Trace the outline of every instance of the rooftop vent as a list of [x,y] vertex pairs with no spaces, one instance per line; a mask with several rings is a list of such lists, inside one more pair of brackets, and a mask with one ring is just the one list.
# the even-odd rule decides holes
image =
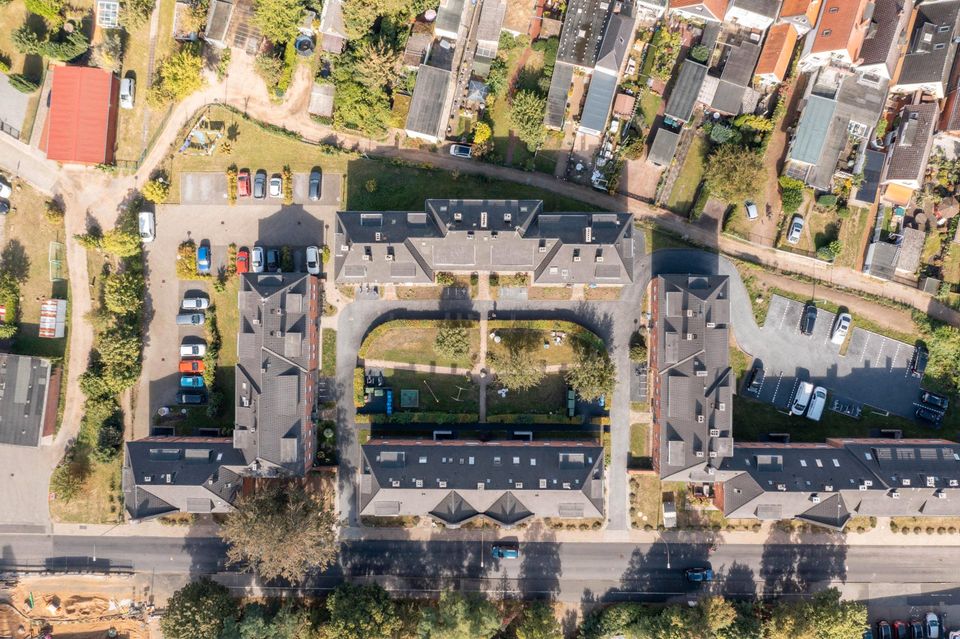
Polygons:
[[895,499],[899,499],[900,497],[900,492],[895,490],[890,493],[891,498]]

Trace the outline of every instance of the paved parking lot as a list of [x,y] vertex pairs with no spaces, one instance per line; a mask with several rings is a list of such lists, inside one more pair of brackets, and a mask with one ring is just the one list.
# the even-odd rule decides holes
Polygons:
[[[190,292],[207,292],[207,282],[183,281],[177,280],[175,268],[177,246],[186,239],[193,239],[197,244],[208,242],[211,249],[212,272],[225,266],[228,244],[234,242],[239,247],[262,246],[268,248],[287,245],[293,248],[296,270],[304,270],[304,247],[309,244],[322,245],[326,227],[332,224],[337,207],[311,204],[285,207],[274,201],[259,201],[241,208],[224,205],[167,205],[158,208],[156,240],[145,247],[147,270],[147,294],[145,302],[148,320],[145,336],[143,372],[139,386],[134,437],[148,436],[153,417],[160,406],[174,406],[179,384],[179,345],[185,340],[203,340],[203,327],[178,326],[175,321],[183,297]],[[223,340],[236,340],[236,335],[222,335]]]
[[920,393],[920,380],[909,374],[909,365],[913,351],[913,345],[903,343],[857,327],[855,316],[845,355],[840,355],[840,347],[829,341],[835,314],[819,309],[813,333],[809,336],[801,335],[799,328],[803,304],[774,295],[771,302],[765,323],[761,330],[767,350],[756,358],[764,366],[765,376],[759,394],[760,399],[783,409],[789,405],[800,382],[807,381],[826,387],[831,394],[828,398],[828,408],[836,398],[843,403],[860,403],[906,417],[913,417],[914,407]]
[[[201,204],[210,204],[221,205],[227,203],[227,183],[225,174],[221,172],[193,172],[182,174],[180,182],[180,205]],[[294,173],[294,203],[324,206],[340,206],[341,200],[342,173],[324,173],[322,177],[321,198],[316,202],[310,202],[308,197],[309,175],[305,173]],[[237,199],[237,206],[262,206],[271,202],[276,203],[281,201],[277,198],[256,199],[252,197],[242,197]],[[251,189],[254,172],[251,170]],[[268,179],[273,174],[268,172]]]

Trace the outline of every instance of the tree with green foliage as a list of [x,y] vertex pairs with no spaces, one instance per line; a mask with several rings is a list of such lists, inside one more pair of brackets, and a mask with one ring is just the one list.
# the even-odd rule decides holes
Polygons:
[[537,352],[532,345],[515,343],[511,344],[504,342],[505,348],[490,353],[491,364],[500,385],[510,390],[519,391],[534,387],[541,382],[545,374],[543,362],[537,358]]
[[137,234],[123,230],[119,228],[115,228],[104,233],[100,245],[102,249],[118,257],[124,258],[138,255],[142,249],[141,246],[141,240]]
[[435,340],[434,349],[437,354],[452,360],[458,360],[468,355],[470,350],[469,333],[468,328],[458,325],[445,323],[438,330]]
[[796,639],[800,637],[814,637],[818,639],[842,639],[860,636],[867,625],[867,609],[862,603],[850,601],[840,601],[840,592],[834,588],[816,593],[812,598],[799,598],[779,601],[763,624],[763,636],[767,639]]
[[552,607],[549,603],[540,601],[530,604],[524,611],[520,620],[515,629],[515,639],[563,639],[563,633]]
[[761,155],[753,151],[733,145],[722,145],[711,154],[707,161],[704,176],[708,187],[712,195],[730,203],[740,202],[750,198],[763,183],[763,177],[765,169]]
[[230,564],[247,564],[266,580],[282,578],[293,583],[300,583],[312,569],[323,570],[335,561],[337,554],[336,516],[324,495],[308,494],[301,486],[273,484],[238,502],[236,510],[228,515],[220,531],[221,538],[228,544],[227,557]]
[[89,47],[89,42],[80,25],[73,25],[73,31],[62,31],[57,34],[57,40],[46,37],[42,39],[27,22],[20,27],[11,33],[11,40],[15,48],[20,52],[26,55],[38,55],[60,61],[70,61],[86,52]]
[[63,0],[25,0],[25,7],[29,12],[43,17],[52,28],[59,28],[63,21],[62,15],[64,8],[64,4]]
[[120,29],[104,29],[101,41],[93,48],[92,55],[92,61],[93,65],[111,72],[119,72],[122,66],[123,50],[122,34]]
[[531,91],[521,90],[516,93],[513,98],[510,111],[511,126],[516,132],[519,139],[524,142],[530,151],[534,151],[540,147],[546,136],[546,130],[543,123],[546,101],[544,97]]
[[700,599],[697,605],[693,610],[694,627],[699,628],[701,639],[721,639],[726,636],[725,631],[733,625],[737,618],[737,611],[733,603],[727,600],[721,595],[709,595]]
[[378,38],[364,38],[357,47],[351,51],[351,61],[356,81],[372,90],[381,90],[384,86],[392,85],[397,82],[402,67],[401,62],[402,51],[384,37]]
[[717,123],[712,125],[710,132],[710,140],[714,143],[720,145],[730,143],[736,144],[740,143],[742,137],[736,129],[721,123]]
[[283,71],[284,65],[283,60],[267,52],[263,52],[256,56],[254,63],[254,68],[257,73],[264,81],[269,90],[274,87],[279,83]]
[[142,346],[141,337],[134,327],[121,323],[110,327],[99,336],[97,348],[100,358],[104,365],[103,374],[104,381],[115,393],[119,393],[135,385],[139,377],[141,369],[141,352]]
[[800,180],[786,176],[781,176],[778,181],[781,189],[781,201],[784,211],[789,214],[794,213],[799,209],[803,202],[805,184]]
[[960,387],[960,329],[940,322],[930,317],[925,313],[914,311],[914,320],[926,344],[929,354],[928,362],[925,373],[925,384],[929,381],[935,382],[939,387],[955,394]]
[[831,194],[823,194],[818,196],[816,202],[817,206],[824,209],[830,209],[836,207],[838,200],[837,195]]
[[629,346],[630,344],[630,357],[631,361],[640,362],[646,362],[648,356],[645,338],[643,336],[639,331],[635,331],[631,336]]
[[474,126],[473,133],[473,143],[476,145],[484,145],[492,138],[492,130],[489,124],[485,122],[479,122]]
[[89,471],[89,465],[71,455],[71,459],[64,459],[54,470],[50,480],[50,491],[55,494],[57,500],[69,503],[79,494],[83,488],[85,480]]
[[0,323],[0,339],[10,339],[15,335],[18,329],[19,307],[20,290],[19,284],[14,276],[9,272],[4,272],[0,274],[0,305],[4,306],[5,310],[5,320]]
[[297,34],[297,28],[303,18],[303,13],[305,6],[303,0],[255,0],[253,22],[259,29],[262,35],[275,44],[284,44],[293,40]]
[[392,116],[389,102],[386,95],[383,91],[371,91],[364,86],[354,81],[345,81],[337,84],[337,98],[334,105],[334,122],[335,126],[358,131],[369,137],[380,139],[387,133]]
[[179,52],[165,59],[159,66],[154,84],[148,92],[148,101],[154,106],[162,106],[171,102],[179,101],[203,87],[204,81],[202,76],[203,60],[192,48],[186,47]]
[[689,57],[695,61],[702,63],[706,62],[710,55],[710,49],[706,46],[702,44],[698,44],[690,49]]
[[121,8],[119,18],[121,25],[126,29],[128,33],[132,33],[139,29],[150,18],[154,5],[154,0],[121,0]]
[[417,632],[419,639],[491,639],[501,630],[501,619],[496,607],[490,602],[478,595],[465,595],[452,591],[444,591],[435,606],[429,606],[423,609]]
[[486,82],[490,95],[495,96],[500,96],[507,87],[508,77],[508,68],[505,61],[500,57],[496,57],[491,64],[490,69],[487,77]]
[[156,204],[160,204],[165,203],[169,195],[170,185],[165,179],[159,178],[147,182],[142,189],[142,194],[145,199]]
[[314,636],[310,611],[288,600],[285,604],[274,612],[265,605],[258,603],[246,604],[239,619],[231,615],[225,620],[220,639],[302,639]]
[[763,116],[750,113],[746,113],[739,116],[734,119],[734,126],[741,128],[759,132],[769,132],[773,130],[774,125],[774,121]]
[[645,152],[645,139],[642,133],[640,133],[628,139],[621,148],[622,157],[627,160],[637,160],[641,158]]
[[160,626],[165,639],[219,639],[224,626],[224,620],[236,615],[236,605],[227,588],[205,577],[181,588],[168,600],[165,613],[161,619]]
[[39,85],[21,74],[11,74],[7,77],[10,86],[20,92],[26,94],[30,94],[38,90]]
[[325,639],[391,639],[401,629],[402,623],[395,604],[385,590],[377,584],[359,585],[344,583],[336,588],[327,598],[326,605],[330,620],[320,629],[320,636]]
[[142,308],[144,289],[144,280],[141,273],[133,271],[126,271],[118,273],[112,273],[106,277],[104,285],[104,303],[107,309],[115,314],[124,315],[138,312]]
[[596,345],[580,342],[575,347],[577,354],[577,359],[574,365],[565,375],[566,382],[575,390],[580,397],[586,401],[595,401],[603,395],[609,395],[613,390],[616,379],[616,369],[607,352]]

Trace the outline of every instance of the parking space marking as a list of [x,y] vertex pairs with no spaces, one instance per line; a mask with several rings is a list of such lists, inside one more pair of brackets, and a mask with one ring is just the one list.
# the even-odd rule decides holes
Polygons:
[[778,374],[777,381],[772,398],[771,399],[771,404],[776,405],[776,397],[778,393],[783,376],[783,372],[781,370]]
[[882,355],[883,351],[887,341],[885,337],[881,336],[881,344],[877,354],[877,356],[874,362],[874,367],[879,369],[879,365]]
[[778,328],[782,329],[787,316],[788,311],[790,306],[789,304],[784,304],[784,308],[780,322]]
[[889,366],[888,370],[892,372],[895,366],[896,361],[900,351],[902,343],[898,341],[896,342],[897,346],[894,355],[890,362],[890,366]]

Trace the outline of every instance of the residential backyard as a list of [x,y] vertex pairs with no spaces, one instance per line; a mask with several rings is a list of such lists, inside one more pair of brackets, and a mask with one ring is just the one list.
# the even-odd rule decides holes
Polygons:
[[697,194],[697,190],[703,178],[705,167],[706,156],[709,146],[708,142],[703,135],[696,134],[690,145],[682,167],[666,202],[666,208],[680,215],[686,215],[694,203]]
[[558,373],[545,375],[540,383],[533,387],[522,391],[508,390],[504,396],[499,393],[500,387],[495,381],[487,386],[487,415],[512,414],[541,415],[551,415],[558,416],[566,414],[565,405],[567,386],[562,375]]
[[[479,409],[479,386],[467,376],[419,372],[395,369],[385,369],[383,373],[386,385],[394,389],[394,410],[407,410],[419,412],[442,413],[477,413]],[[401,393],[405,390],[417,391],[417,406],[406,408],[401,405]]]
[[466,369],[471,368],[478,354],[480,337],[476,322],[464,322],[462,327],[467,328],[469,350],[465,355],[453,356],[438,353],[436,349],[437,336],[441,325],[454,323],[437,321],[413,322],[401,321],[382,325],[372,330],[364,341],[359,353],[360,357],[365,359],[407,363],[417,365],[455,367]]

